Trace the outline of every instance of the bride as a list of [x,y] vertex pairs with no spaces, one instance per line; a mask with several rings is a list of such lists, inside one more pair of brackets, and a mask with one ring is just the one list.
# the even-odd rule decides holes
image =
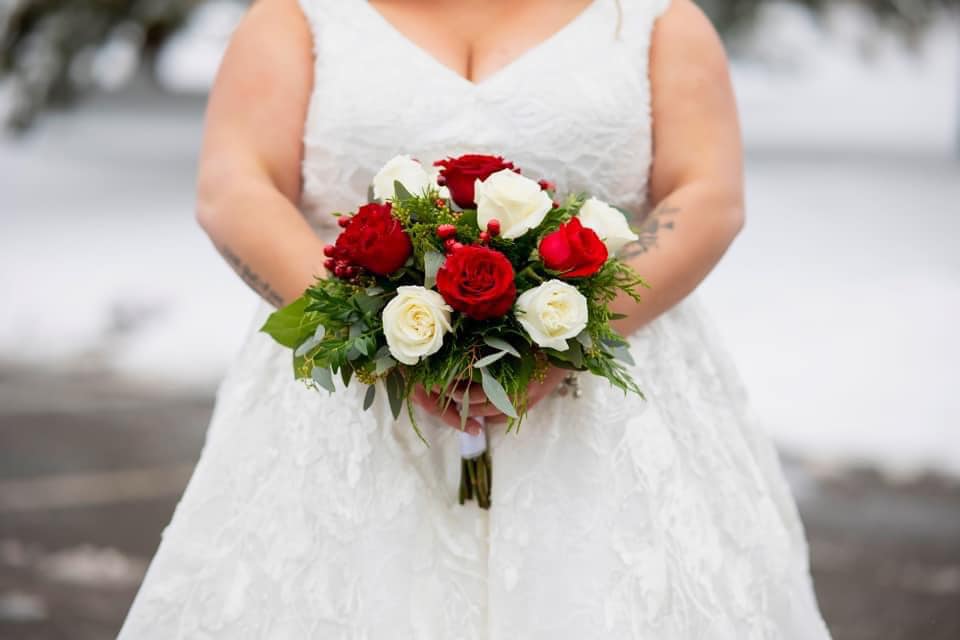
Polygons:
[[[688,0],[259,0],[233,36],[210,99],[199,176],[198,219],[228,263],[263,299],[246,343],[222,384],[202,455],[119,636],[126,639],[474,639],[815,640],[829,638],[811,587],[804,534],[773,448],[753,423],[742,388],[694,292],[743,226],[742,158],[736,111],[722,45],[703,14]],[[271,309],[297,297],[323,270],[323,247],[337,231],[330,213],[359,206],[378,167],[400,152],[428,161],[470,152],[504,155],[532,177],[555,180],[558,192],[585,191],[634,213],[639,239],[621,253],[653,285],[642,304],[618,300],[635,365],[629,371],[646,393],[646,400],[618,392],[598,377],[582,376],[576,393],[561,393],[563,376],[555,372],[529,391],[535,404],[521,430],[507,434],[478,389],[472,416],[485,416],[495,480],[490,511],[459,503],[458,418],[440,413],[423,391],[420,422],[432,446],[424,447],[405,418],[394,422],[383,396],[365,413],[358,385],[320,394],[293,380],[287,351],[256,330]]]

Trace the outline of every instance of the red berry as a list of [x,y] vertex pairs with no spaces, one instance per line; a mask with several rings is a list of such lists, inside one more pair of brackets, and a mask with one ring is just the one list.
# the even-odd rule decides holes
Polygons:
[[348,216],[340,216],[338,219],[338,225],[342,228],[346,228],[350,223],[352,219]]
[[329,258],[324,261],[324,266],[328,271],[332,271],[336,268],[336,262],[333,258]]
[[354,266],[349,266],[344,269],[345,274],[347,278],[352,278],[356,277],[359,273],[358,267]]
[[446,205],[445,201],[441,198],[439,198],[435,200],[435,203],[437,207],[442,208]]
[[538,181],[538,183],[542,190],[555,190],[555,184],[548,180],[542,179]]
[[512,169],[515,173],[520,174],[521,174],[521,170],[519,167],[515,167]]
[[451,238],[455,235],[457,231],[456,227],[452,224],[442,224],[437,227],[436,232],[439,238],[443,239],[447,239]]
[[334,272],[335,276],[339,278],[345,278],[347,274],[348,269],[349,268],[339,264],[335,267]]
[[557,201],[553,201],[552,204],[552,208],[555,209],[559,207],[560,205]]
[[487,244],[490,240],[491,237],[488,231],[481,231],[479,234],[479,239],[482,244]]
[[463,244],[457,241],[453,241],[448,247],[448,251],[450,252],[454,252],[464,248]]
[[329,258],[335,257],[336,251],[336,247],[333,245],[326,245],[323,250],[324,255]]
[[451,249],[453,245],[457,242],[455,238],[447,238],[445,241],[444,246],[449,250]]
[[437,185],[441,186],[445,186],[447,182],[447,180],[445,176],[441,174],[437,176],[436,181]]
[[487,224],[487,232],[492,236],[496,236],[500,234],[501,228],[500,221],[497,219],[490,219]]

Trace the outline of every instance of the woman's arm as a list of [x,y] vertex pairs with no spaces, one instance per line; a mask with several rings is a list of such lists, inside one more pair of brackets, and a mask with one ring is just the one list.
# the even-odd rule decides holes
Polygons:
[[308,25],[295,0],[261,0],[254,4],[234,33],[212,89],[207,110],[204,138],[199,164],[197,219],[224,258],[249,286],[272,305],[281,306],[301,295],[316,275],[323,274],[322,243],[297,209],[301,186],[302,133],[313,80],[312,41]]
[[650,61],[654,153],[649,186],[650,202],[656,204],[639,225],[641,239],[624,248],[621,255],[650,285],[639,305],[624,295],[615,302],[615,310],[628,316],[614,324],[624,335],[637,330],[690,294],[715,266],[744,224],[742,153],[739,125],[725,52],[717,34],[704,14],[689,0],[672,0],[672,5],[658,20],[652,38]]

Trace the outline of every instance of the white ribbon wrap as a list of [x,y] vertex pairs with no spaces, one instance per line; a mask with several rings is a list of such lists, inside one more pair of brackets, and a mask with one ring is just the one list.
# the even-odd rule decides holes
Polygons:
[[487,443],[485,426],[483,417],[476,418],[481,424],[481,429],[477,435],[473,435],[465,431],[459,431],[459,437],[460,449],[462,458],[471,459],[478,457],[487,449]]

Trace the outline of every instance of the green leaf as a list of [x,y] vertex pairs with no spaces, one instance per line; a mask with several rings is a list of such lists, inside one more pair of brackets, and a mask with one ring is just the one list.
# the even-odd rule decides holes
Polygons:
[[464,431],[469,414],[470,407],[469,392],[469,386],[465,387],[460,407],[460,429]]
[[348,386],[350,382],[353,372],[353,368],[350,366],[343,366],[340,371],[344,386]]
[[591,336],[588,330],[585,330],[576,336],[576,340],[585,348],[589,350],[593,348],[593,341]]
[[330,369],[323,367],[314,367],[311,374],[312,379],[320,386],[331,393],[335,393],[335,387]]
[[494,363],[504,357],[508,353],[505,351],[500,351],[489,355],[482,358],[475,363],[473,367],[479,368],[483,368],[488,366]]
[[517,413],[509,399],[502,385],[485,367],[481,370],[481,382],[483,391],[493,405],[504,414],[515,419],[518,418]]
[[635,361],[629,349],[624,346],[615,346],[610,349],[610,353],[617,359],[630,365],[636,365]]
[[394,419],[399,419],[400,414],[403,406],[405,381],[403,377],[395,367],[388,375],[385,380],[389,403]]
[[375,315],[385,304],[385,300],[381,297],[368,295],[364,292],[355,295],[354,298],[359,309],[366,315]]
[[360,354],[364,356],[369,356],[370,346],[365,335],[361,337],[359,337],[353,341],[353,346]]
[[302,296],[284,307],[272,313],[268,318],[260,330],[271,336],[275,341],[284,346],[293,349],[297,347],[305,338],[315,331],[320,322],[320,316],[307,315],[305,310],[308,304],[307,296]]
[[399,180],[394,180],[394,199],[398,200],[402,200],[411,199],[414,197]]
[[477,218],[477,211],[474,209],[465,209],[461,214],[457,221],[458,228],[465,228],[475,230],[479,230]]
[[500,338],[489,336],[484,336],[483,341],[489,346],[499,351],[505,352],[515,357],[520,358],[520,353],[508,342]]
[[439,269],[443,264],[445,260],[445,256],[440,252],[432,250],[428,250],[424,255],[424,287],[428,289],[433,288],[436,283],[436,275]]
[[369,385],[364,397],[363,404],[363,410],[368,410],[372,405],[374,401],[376,394],[376,385],[374,384]]
[[397,362],[393,358],[388,355],[377,358],[375,362],[375,375],[381,375],[396,366]]

